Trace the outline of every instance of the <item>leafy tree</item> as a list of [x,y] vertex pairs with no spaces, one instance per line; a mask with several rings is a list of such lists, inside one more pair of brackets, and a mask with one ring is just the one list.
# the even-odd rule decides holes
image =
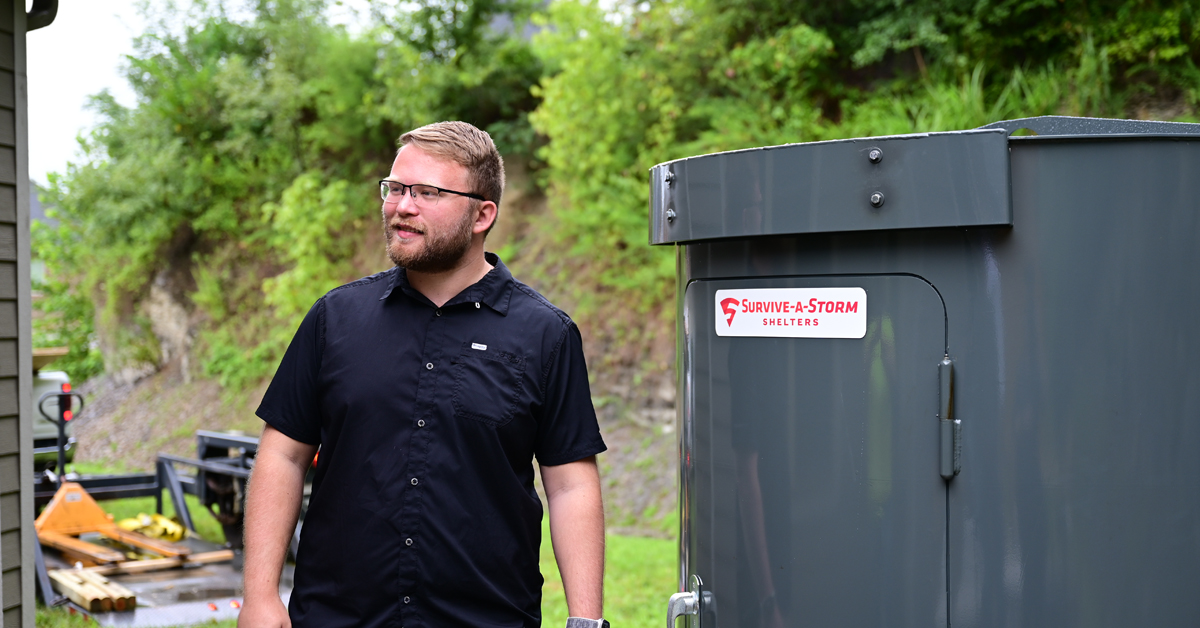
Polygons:
[[[138,318],[151,285],[166,282],[191,312],[204,371],[236,390],[268,375],[304,311],[323,291],[386,265],[370,225],[378,219],[374,180],[385,171],[401,131],[440,119],[464,119],[491,132],[507,157],[532,163],[553,209],[504,248],[518,270],[558,297],[566,296],[594,336],[641,347],[640,363],[668,361],[645,353],[673,317],[673,254],[646,245],[646,173],[655,163],[705,152],[855,136],[968,128],[1003,118],[1043,114],[1130,115],[1155,107],[1187,118],[1200,102],[1200,15],[1191,2],[1152,0],[658,0],[647,2],[566,0],[427,0],[372,5],[372,26],[357,34],[327,23],[325,0],[260,0],[243,3],[239,14],[216,0],[167,11],[164,21],[139,38],[127,74],[140,99],[127,109],[102,93],[93,102],[102,122],[83,139],[85,158],[54,179],[48,202],[57,206],[61,226],[36,233],[38,250],[54,250],[48,301],[62,313],[44,337],[88,337],[88,326],[67,323],[95,303],[101,347],[133,347],[125,357],[106,349],[107,363],[149,359],[154,345]],[[644,325],[647,312],[658,312],[660,324]]]
[[[85,158],[54,179],[49,200],[58,207],[59,228],[38,233],[39,245],[60,252],[51,263],[56,276],[71,277],[71,289],[54,293],[72,298],[72,317],[90,301],[98,306],[99,335],[110,367],[157,358],[141,348],[121,355],[118,347],[156,347],[140,314],[151,283],[165,283],[201,324],[197,345],[204,371],[235,390],[269,375],[303,313],[322,293],[339,284],[382,268],[381,246],[374,255],[360,253],[363,235],[377,218],[378,199],[374,183],[386,170],[401,130],[438,119],[462,118],[495,130],[511,150],[530,152],[533,141],[525,115],[538,104],[529,89],[541,75],[541,65],[519,34],[532,3],[419,3],[414,7],[376,8],[376,26],[358,35],[325,22],[325,0],[262,0],[244,4],[250,18],[236,19],[223,2],[197,3],[183,10],[169,6],[162,22],[138,38],[126,73],[138,96],[137,107],[125,108],[103,93],[92,102],[102,122],[83,139]],[[492,32],[489,25],[501,16],[509,20],[509,30]]]

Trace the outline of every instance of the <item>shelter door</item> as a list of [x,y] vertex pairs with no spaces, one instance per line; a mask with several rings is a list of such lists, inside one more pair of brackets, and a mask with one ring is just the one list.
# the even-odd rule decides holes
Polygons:
[[[939,294],[923,279],[905,275],[701,280],[688,285],[685,312],[682,559],[683,580],[698,576],[705,593],[699,619],[703,627],[812,626],[947,626],[946,582],[947,488],[938,471],[938,363],[945,353],[945,313]],[[823,313],[743,310],[741,294],[809,295],[799,289],[856,288],[866,292],[862,337],[799,337],[718,335],[719,326],[734,327],[728,315],[750,317],[763,334],[807,333],[803,330],[770,329],[801,318],[800,325],[833,324]],[[753,289],[779,290],[771,293],[739,292]]]

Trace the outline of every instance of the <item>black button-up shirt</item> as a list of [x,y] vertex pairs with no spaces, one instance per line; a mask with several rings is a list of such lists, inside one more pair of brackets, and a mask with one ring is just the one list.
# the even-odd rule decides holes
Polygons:
[[321,447],[299,549],[289,612],[296,627],[356,627],[539,626],[542,577],[538,568],[542,507],[534,488],[533,457],[545,466],[572,462],[604,451],[591,400],[580,335],[572,321],[534,290],[515,280],[496,256],[487,254],[494,270],[439,308],[409,285],[404,269],[393,269],[337,288],[318,300],[302,322],[256,414],[291,439]]

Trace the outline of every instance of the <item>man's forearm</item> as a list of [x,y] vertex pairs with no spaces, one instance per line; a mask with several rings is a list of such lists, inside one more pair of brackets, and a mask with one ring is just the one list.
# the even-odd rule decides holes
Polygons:
[[543,476],[546,486],[552,543],[563,582],[569,614],[573,616],[599,619],[602,615],[603,599],[604,549],[604,519],[600,486],[594,459],[562,467],[571,469],[567,477],[556,480],[543,469]]
[[[278,596],[279,579],[288,546],[298,518],[307,463],[302,461],[305,454],[311,459],[312,452],[282,452],[268,447],[265,451],[261,448],[256,457],[254,470],[249,483],[244,531],[245,557],[243,570],[246,599]],[[269,437],[264,433],[264,443]]]

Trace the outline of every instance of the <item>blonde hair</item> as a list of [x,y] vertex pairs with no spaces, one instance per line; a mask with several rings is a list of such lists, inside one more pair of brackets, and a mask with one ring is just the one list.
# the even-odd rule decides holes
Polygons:
[[505,186],[505,175],[503,161],[489,134],[469,123],[458,121],[445,121],[427,125],[404,133],[399,139],[400,148],[410,144],[435,157],[454,162],[466,168],[471,189],[466,191],[480,195],[498,206]]

